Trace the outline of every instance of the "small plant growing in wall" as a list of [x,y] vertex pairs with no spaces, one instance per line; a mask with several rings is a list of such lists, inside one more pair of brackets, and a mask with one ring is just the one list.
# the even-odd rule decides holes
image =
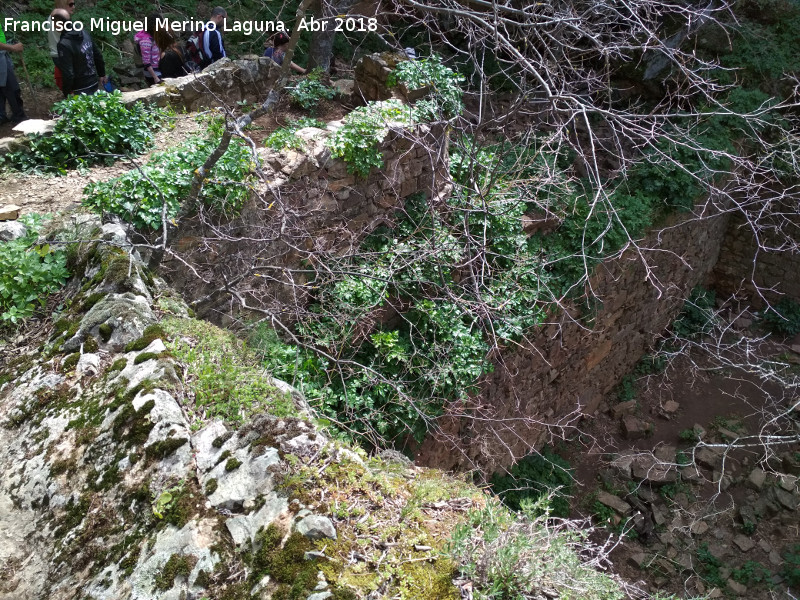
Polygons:
[[794,336],[800,333],[800,303],[790,298],[784,298],[773,307],[768,308],[763,315],[763,321],[766,327],[773,333],[788,336]]
[[290,120],[286,126],[278,129],[271,134],[264,142],[265,146],[279,151],[286,149],[301,151],[305,149],[305,142],[295,133],[299,130],[308,127],[325,128],[326,124],[320,120],[303,117],[297,120]]
[[428,87],[429,91],[426,97],[416,102],[414,109],[414,117],[421,121],[429,121],[456,117],[462,112],[464,107],[462,98],[463,92],[460,86],[464,82],[464,77],[444,65],[440,57],[434,55],[426,59],[404,61],[399,63],[387,79],[387,84],[391,87],[403,84],[410,90]]
[[379,146],[388,133],[390,124],[411,125],[413,121],[410,109],[400,101],[395,99],[379,102],[370,102],[367,106],[358,108],[346,116],[341,127],[327,140],[332,156],[343,159],[347,163],[349,172],[366,177],[373,167],[380,168],[383,164],[382,153]]
[[321,69],[314,69],[301,81],[293,88],[288,92],[294,103],[306,110],[313,111],[317,108],[322,100],[330,100],[334,98],[335,93],[333,89],[322,82],[321,80],[323,73]]

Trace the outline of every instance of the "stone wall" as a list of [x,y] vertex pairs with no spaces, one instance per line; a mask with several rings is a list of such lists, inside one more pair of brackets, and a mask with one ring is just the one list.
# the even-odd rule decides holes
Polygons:
[[214,63],[198,74],[193,74],[178,78],[164,80],[165,84],[123,94],[124,103],[131,104],[141,101],[188,111],[195,111],[224,104],[231,105],[241,101],[252,103],[263,101],[270,88],[277,78],[279,67],[270,58],[262,58],[231,60],[226,58]]
[[726,297],[735,294],[744,299],[755,309],[764,309],[765,302],[774,303],[786,296],[800,300],[800,250],[795,242],[786,244],[786,237],[800,240],[800,219],[795,211],[787,211],[788,218],[782,225],[787,235],[782,237],[764,230],[762,244],[770,249],[760,249],[749,222],[740,214],[731,217],[716,267],[713,274],[713,285],[719,294]]
[[524,347],[503,349],[496,360],[494,373],[488,376],[468,418],[452,418],[442,423],[444,432],[439,438],[426,440],[418,454],[418,462],[444,468],[479,468],[486,472],[493,472],[545,443],[553,425],[556,433],[579,417],[591,417],[605,395],[631,370],[653,341],[674,319],[691,289],[705,280],[716,264],[728,220],[721,216],[708,219],[676,221],[659,233],[652,233],[639,247],[648,249],[639,254],[630,249],[619,259],[607,261],[598,267],[592,278],[592,287],[602,301],[593,324],[580,324],[562,311],[550,323],[531,333],[530,343]]
[[[365,235],[379,225],[392,223],[395,212],[403,207],[403,198],[421,192],[431,199],[447,192],[447,142],[441,128],[419,125],[412,129],[391,127],[382,145],[384,169],[373,169],[367,178],[351,174],[342,160],[332,158],[324,141],[342,122],[331,122],[326,130],[307,128],[297,132],[307,147],[303,153],[290,150],[279,152],[265,148],[258,150],[265,181],[257,184],[251,199],[238,218],[223,224],[213,217],[202,213],[182,221],[172,245],[175,255],[165,259],[163,266],[170,281],[190,297],[205,299],[194,306],[199,314],[209,318],[236,311],[229,294],[219,289],[219,281],[235,282],[235,289],[253,306],[283,313],[303,306],[306,299],[306,285],[319,265],[315,262],[327,253],[346,254],[353,251]],[[195,274],[184,267],[189,262],[196,268]]]
[[410,90],[403,84],[393,87],[388,86],[388,79],[394,68],[401,62],[409,60],[405,54],[386,52],[365,56],[359,60],[354,70],[354,96],[366,102],[387,100],[391,98],[397,98],[407,102],[412,102],[426,95],[429,91],[428,87]]

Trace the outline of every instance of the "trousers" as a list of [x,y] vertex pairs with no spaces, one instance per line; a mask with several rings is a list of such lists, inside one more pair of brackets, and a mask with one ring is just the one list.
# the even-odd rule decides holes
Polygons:
[[6,60],[6,78],[5,85],[0,88],[0,120],[8,119],[5,106],[7,102],[11,111],[11,121],[20,121],[26,118],[24,111],[19,83],[14,72],[13,65],[7,54],[3,53],[5,55],[0,55],[0,60]]

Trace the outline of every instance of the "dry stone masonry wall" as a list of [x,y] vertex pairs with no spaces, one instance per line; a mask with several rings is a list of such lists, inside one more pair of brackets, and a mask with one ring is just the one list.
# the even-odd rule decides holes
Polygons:
[[419,462],[447,468],[478,466],[487,473],[509,466],[513,460],[546,443],[551,425],[556,430],[596,411],[603,397],[631,370],[653,341],[674,319],[692,288],[704,282],[716,263],[728,219],[719,216],[705,219],[677,219],[660,232],[650,234],[638,247],[647,249],[642,256],[630,249],[619,259],[606,261],[596,269],[591,286],[600,301],[593,322],[578,323],[567,313],[555,315],[552,322],[529,334],[530,345],[522,348],[506,348],[497,359],[494,373],[487,378],[477,399],[475,416],[488,418],[452,419],[443,423],[444,436],[425,441],[419,453]]
[[[176,255],[163,263],[169,279],[189,297],[207,299],[197,307],[199,314],[211,316],[223,308],[218,301],[229,302],[229,294],[214,294],[220,280],[233,281],[251,306],[263,307],[280,312],[287,306],[302,305],[305,300],[304,286],[308,280],[308,261],[326,253],[345,254],[353,251],[366,234],[381,224],[392,223],[395,211],[403,207],[403,198],[420,192],[430,199],[447,193],[447,144],[441,126],[418,125],[412,128],[391,127],[382,144],[384,169],[375,169],[366,177],[353,175],[342,160],[332,158],[325,141],[342,123],[331,122],[327,129],[307,128],[296,133],[305,143],[305,151],[258,149],[266,180],[257,186],[250,200],[238,218],[217,227],[203,213],[184,221],[173,242]],[[184,260],[198,266],[199,277],[183,268]]]
[[800,216],[793,209],[784,212],[785,220],[782,224],[784,237],[779,236],[765,229],[761,231],[761,248],[753,233],[752,224],[739,215],[733,216],[730,221],[714,273],[714,286],[724,297],[736,294],[757,309],[764,309],[765,302],[774,303],[785,297],[800,300],[800,253],[795,242],[787,244],[787,237],[795,240],[800,239]]

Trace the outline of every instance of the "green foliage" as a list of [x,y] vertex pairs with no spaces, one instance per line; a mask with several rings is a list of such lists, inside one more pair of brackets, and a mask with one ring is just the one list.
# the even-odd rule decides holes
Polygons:
[[[721,55],[721,66],[733,71],[717,70],[717,76],[720,82],[728,84],[737,82],[746,88],[761,88],[765,91],[772,91],[785,74],[800,71],[800,51],[797,44],[797,32],[800,28],[800,8],[795,1],[772,0],[765,2],[744,2],[740,5],[746,12],[740,16],[740,22],[734,27],[736,31],[732,41],[731,52]],[[764,19],[762,13],[767,13],[773,16]]]
[[279,151],[286,149],[302,151],[306,148],[302,139],[295,134],[299,130],[308,127],[312,127],[324,129],[327,125],[321,121],[304,117],[297,120],[290,119],[288,125],[278,129],[271,134],[264,142],[265,146]]
[[631,374],[627,374],[621,379],[619,384],[615,387],[615,392],[618,402],[625,402],[635,399],[636,395],[636,390],[635,386],[636,378]]
[[444,65],[440,57],[435,54],[426,59],[412,60],[400,62],[388,77],[387,84],[391,87],[402,83],[410,90],[428,87],[429,91],[425,98],[417,101],[414,106],[413,115],[415,120],[422,121],[429,121],[453,118],[462,113],[464,107],[462,98],[463,94],[461,86],[464,81],[463,77]]
[[685,301],[682,311],[672,325],[673,330],[677,336],[691,339],[710,332],[713,327],[716,318],[714,313],[715,293],[698,286],[693,289],[689,298]]
[[515,464],[507,475],[495,474],[490,481],[492,489],[508,507],[516,511],[520,511],[524,502],[538,503],[542,500],[548,500],[549,510],[555,517],[569,517],[569,497],[573,482],[572,469],[568,462],[550,450],[546,449],[541,453],[535,453],[525,457]]
[[26,236],[7,242],[0,242],[0,328],[9,324],[15,324],[33,314],[37,307],[43,308],[47,300],[47,296],[61,288],[69,274],[66,267],[66,253],[45,243],[38,244],[38,232],[42,223],[41,217],[29,215],[21,219],[27,228]]
[[[528,267],[537,260],[528,254],[520,215],[524,205],[499,199],[490,203],[473,196],[452,198],[444,211],[435,210],[421,197],[406,198],[405,214],[393,229],[382,227],[365,239],[358,255],[326,258],[330,272],[342,274],[331,277],[321,276],[314,284],[316,295],[309,311],[295,329],[308,348],[301,349],[284,344],[265,327],[253,344],[263,352],[266,364],[281,378],[301,386],[307,398],[325,414],[360,434],[376,433],[385,440],[398,440],[410,433],[422,440],[430,418],[440,415],[447,402],[461,402],[477,389],[478,378],[492,370],[488,357],[491,340],[495,343],[520,339],[524,331],[540,322],[544,315],[536,306],[538,281],[536,272]],[[456,265],[474,263],[487,265],[479,291],[465,283]],[[488,309],[482,317],[473,309],[481,301]],[[374,322],[377,314],[385,315],[380,324]]]
[[539,515],[546,511],[542,505],[534,505],[516,518],[500,505],[490,501],[484,508],[469,511],[466,522],[456,527],[449,548],[450,555],[458,562],[463,576],[473,582],[474,597],[478,600],[522,600],[532,597],[541,589],[551,590],[562,600],[620,600],[626,596],[611,578],[586,566],[579,557],[578,551],[585,551],[586,540],[583,534],[560,529],[548,523],[547,518]]
[[293,403],[271,385],[263,370],[257,366],[256,359],[246,346],[231,334],[202,321],[170,318],[164,321],[164,327],[175,337],[168,346],[177,359],[187,366],[187,381],[194,393],[194,404],[187,408],[198,418],[220,418],[234,422],[240,422],[255,410],[267,410],[278,416],[286,416],[294,413]]
[[65,174],[67,169],[99,163],[111,164],[120,157],[143,153],[153,141],[153,133],[165,114],[159,109],[146,107],[143,103],[136,103],[129,107],[122,103],[120,91],[109,94],[104,92],[91,95],[80,95],[72,96],[54,105],[53,110],[60,116],[51,135],[34,137],[29,149],[7,154],[3,162],[18,169],[26,170],[41,169]]
[[315,112],[322,100],[330,100],[334,98],[335,93],[333,89],[321,81],[324,72],[318,68],[313,70],[293,88],[290,89],[289,94],[292,101],[304,109]]
[[800,331],[800,303],[793,299],[786,297],[781,300],[773,307],[769,307],[763,314],[763,322],[768,329],[774,333],[789,337],[797,335]]
[[744,585],[753,585],[768,582],[772,574],[770,570],[761,563],[756,561],[748,560],[739,567],[732,570],[731,575],[732,579]]
[[347,164],[348,171],[366,177],[374,167],[380,168],[383,162],[380,144],[388,133],[390,124],[405,126],[411,125],[413,121],[410,109],[399,100],[389,100],[381,102],[371,102],[366,106],[355,109],[344,118],[342,127],[329,137],[328,143],[332,156],[342,158]]
[[[88,185],[84,192],[83,205],[91,210],[116,214],[139,229],[159,229],[162,225],[162,207],[167,204],[166,216],[169,221],[176,216],[182,203],[189,194],[195,170],[203,164],[219,142],[219,131],[213,131],[208,138],[193,137],[179,145],[162,152],[153,154],[146,165],[111,180]],[[248,182],[253,161],[249,148],[243,140],[234,139],[205,181],[200,196],[200,201],[221,214],[234,215],[240,210],[249,196]]]
[[794,544],[783,553],[784,563],[780,574],[790,586],[800,586],[800,544]]
[[708,544],[704,543],[698,547],[696,555],[698,562],[698,566],[696,569],[701,577],[710,585],[721,589],[726,587],[726,582],[722,575],[721,571],[723,564],[721,560],[717,558],[709,551]]

